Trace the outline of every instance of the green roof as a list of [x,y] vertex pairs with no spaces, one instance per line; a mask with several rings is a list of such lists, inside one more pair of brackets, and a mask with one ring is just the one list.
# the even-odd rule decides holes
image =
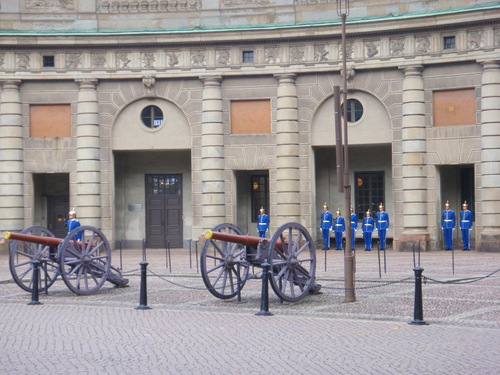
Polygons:
[[[178,28],[135,29],[120,29],[116,30],[112,29],[82,30],[0,30],[0,36],[104,36],[137,35],[173,34],[221,32],[230,31],[261,30],[271,30],[295,28],[301,28],[339,25],[342,21],[339,19],[332,20],[273,24],[256,25],[234,26],[208,27]],[[356,24],[386,21],[400,21],[419,18],[486,10],[500,9],[500,2],[494,2],[492,3],[484,4],[466,7],[430,11],[399,14],[390,14],[382,16],[351,18],[346,19],[348,24]]]

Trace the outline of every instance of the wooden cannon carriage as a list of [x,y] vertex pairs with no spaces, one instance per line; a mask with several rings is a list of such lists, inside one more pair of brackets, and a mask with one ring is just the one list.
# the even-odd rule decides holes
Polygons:
[[261,267],[263,263],[268,263],[270,267],[269,281],[277,296],[287,302],[297,302],[308,294],[319,291],[321,286],[314,283],[315,279],[316,258],[314,242],[307,230],[301,224],[291,222],[283,225],[276,231],[271,239],[243,235],[242,231],[237,226],[227,223],[221,224],[206,232],[202,248],[200,261],[202,277],[207,288],[215,296],[222,299],[228,299],[237,295],[247,280],[260,277],[250,273],[250,268]]
[[[46,291],[56,280],[59,274],[70,290],[79,295],[87,295],[97,292],[107,280],[117,286],[124,286],[128,285],[128,279],[124,279],[119,271],[111,266],[111,251],[108,241],[101,231],[91,226],[80,226],[71,231],[64,239],[56,238],[48,229],[38,226],[32,226],[18,233],[6,232],[3,238],[13,240],[10,248],[9,265],[10,271],[15,282],[24,290],[31,292],[33,288],[34,269],[33,260],[40,261],[38,287],[39,291]],[[79,232],[81,236],[81,241],[77,240]]]

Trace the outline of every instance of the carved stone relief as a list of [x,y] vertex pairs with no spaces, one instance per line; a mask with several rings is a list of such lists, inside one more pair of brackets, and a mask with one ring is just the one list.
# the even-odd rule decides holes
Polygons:
[[391,56],[401,56],[404,54],[405,46],[405,39],[403,38],[398,38],[394,39],[390,39],[390,52]]
[[46,13],[51,12],[66,12],[75,11],[76,7],[76,0],[25,0],[21,2],[21,12],[42,12]]
[[175,65],[179,64],[178,53],[173,51],[169,52],[167,52],[168,64],[170,67],[174,67]]
[[201,10],[202,6],[202,0],[140,0],[142,1],[135,0],[131,1],[123,0],[116,0],[112,1],[104,0],[99,0],[97,9],[99,13],[131,13],[166,12],[189,11]]
[[494,35],[494,44],[496,47],[500,46],[500,29],[496,29]]
[[227,49],[218,49],[216,52],[217,60],[217,64],[222,65],[228,65],[232,62],[230,62],[230,57],[229,50]]
[[280,53],[280,48],[277,46],[268,46],[270,47],[265,47],[264,51],[265,61],[266,64],[272,64],[279,63],[281,62]]
[[21,69],[29,69],[30,67],[30,58],[28,54],[16,54],[17,60],[17,67]]
[[423,36],[421,37],[417,37],[416,40],[416,52],[419,54],[424,54],[430,51],[430,41],[428,36]]
[[92,53],[91,56],[91,67],[94,69],[105,69],[106,67],[106,54],[104,53]]
[[223,0],[221,4],[225,7],[233,7],[240,6],[238,7],[258,6],[265,6],[270,5],[270,0]]
[[290,62],[293,63],[303,63],[305,60],[305,47],[303,46],[290,46]]
[[481,47],[482,43],[483,36],[483,32],[482,30],[478,30],[476,31],[469,31],[467,35],[468,43],[468,47],[473,49]]
[[[354,43],[350,42],[347,42],[346,45],[346,59],[348,59],[352,58],[352,56],[354,48]],[[343,44],[339,44],[339,47],[340,55],[343,56],[342,45]]]
[[194,50],[196,51],[191,51],[191,63],[193,67],[205,67],[206,65],[206,54],[204,50]]
[[329,52],[328,50],[327,52],[326,45],[315,45],[314,48],[314,60],[319,62],[324,61],[328,61],[328,56]]
[[368,58],[371,58],[378,54],[378,48],[380,43],[379,42],[369,41],[365,43],[366,53]]
[[156,80],[154,75],[150,74],[145,74],[142,79],[143,85],[149,90],[153,89],[156,83]]
[[116,56],[116,67],[120,69],[123,69],[130,68],[129,63],[130,65],[131,61],[128,56],[128,53],[117,53]]
[[142,60],[144,69],[145,68],[154,68],[155,66],[155,60],[156,62],[155,56],[153,52],[146,52],[142,54]]
[[71,53],[66,55],[66,68],[69,69],[76,69],[80,67],[81,67],[81,54],[77,53]]
[[4,56],[2,55],[0,55],[0,68],[3,68],[4,63],[5,59],[4,61]]

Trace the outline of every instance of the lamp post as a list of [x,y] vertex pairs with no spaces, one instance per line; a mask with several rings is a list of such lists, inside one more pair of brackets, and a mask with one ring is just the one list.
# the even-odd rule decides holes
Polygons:
[[351,203],[351,186],[349,182],[349,170],[348,147],[347,91],[347,76],[346,33],[346,19],[349,13],[349,0],[337,0],[337,15],[341,18],[342,24],[342,52],[343,66],[342,70],[343,84],[343,130],[344,134],[343,151],[343,165],[344,175],[343,182],[344,186],[345,202],[346,232],[346,242],[344,256],[345,294],[344,302],[355,302],[354,277],[354,258],[352,249],[350,211]]

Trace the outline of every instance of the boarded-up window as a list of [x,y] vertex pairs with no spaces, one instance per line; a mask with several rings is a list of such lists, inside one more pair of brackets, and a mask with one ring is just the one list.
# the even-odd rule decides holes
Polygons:
[[434,126],[476,125],[476,102],[475,89],[471,88],[471,89],[450,90],[442,91],[437,91],[433,93],[434,122]]
[[70,104],[57,104],[55,105],[30,105],[30,137],[71,137],[71,111]]
[[271,129],[271,109],[270,100],[254,100],[250,101],[231,101],[231,134],[247,134],[270,133]]

